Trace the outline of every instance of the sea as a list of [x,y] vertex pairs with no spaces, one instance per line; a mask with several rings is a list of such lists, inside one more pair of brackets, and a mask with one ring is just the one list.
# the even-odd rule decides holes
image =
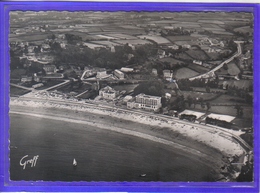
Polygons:
[[[208,166],[196,156],[187,154],[171,146],[140,138],[83,124],[71,123],[49,119],[10,113],[10,180],[15,181],[19,181],[23,180],[28,181],[65,181],[69,182],[78,181],[84,181],[89,182],[94,181],[123,182],[121,181],[134,182],[148,182],[152,181],[171,182],[210,182],[215,181],[214,176],[214,170]],[[77,167],[73,166],[73,159],[77,160]]]

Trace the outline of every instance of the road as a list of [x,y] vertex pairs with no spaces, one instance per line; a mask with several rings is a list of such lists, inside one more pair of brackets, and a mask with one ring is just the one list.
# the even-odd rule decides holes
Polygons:
[[241,138],[240,138],[238,134],[234,133],[230,130],[216,126],[211,125],[207,125],[196,123],[181,120],[175,117],[170,117],[165,115],[157,114],[152,113],[154,112],[149,112],[136,109],[123,109],[115,106],[111,106],[103,104],[98,103],[91,100],[92,101],[67,101],[59,99],[53,99],[49,98],[45,99],[32,97],[26,96],[28,97],[23,97],[22,101],[23,100],[31,101],[46,102],[46,101],[51,102],[56,104],[67,105],[73,105],[81,107],[84,106],[84,107],[98,109],[103,110],[107,110],[116,111],[122,113],[129,113],[134,114],[140,116],[147,116],[151,117],[155,119],[161,119],[168,122],[172,122],[187,125],[193,127],[198,127],[212,132],[216,130],[216,128],[218,129],[219,133],[223,132],[226,135],[234,138],[241,144],[243,144],[242,148],[243,148],[245,152],[251,151],[253,149]]
[[225,65],[223,64],[228,64],[230,62],[236,57],[237,57],[242,54],[241,45],[239,45],[243,42],[240,41],[235,41],[235,42],[237,45],[237,51],[238,49],[237,53],[236,53],[232,56],[226,60],[224,61],[216,67],[213,69],[203,74],[190,78],[188,79],[192,81],[193,80],[201,78],[208,78],[213,76],[215,71],[216,71],[223,67]]
[[10,84],[10,85],[16,87],[27,90],[31,91],[35,89],[34,88],[30,88],[19,85],[11,83]]

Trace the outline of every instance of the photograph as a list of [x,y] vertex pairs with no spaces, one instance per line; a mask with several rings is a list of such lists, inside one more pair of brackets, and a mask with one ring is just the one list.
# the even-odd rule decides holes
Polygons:
[[9,97],[9,178],[11,182],[27,181],[34,182],[202,182],[254,182],[254,82],[254,11],[123,11],[94,11],[47,10],[39,11],[18,9],[9,11],[9,24],[8,39],[10,64]]

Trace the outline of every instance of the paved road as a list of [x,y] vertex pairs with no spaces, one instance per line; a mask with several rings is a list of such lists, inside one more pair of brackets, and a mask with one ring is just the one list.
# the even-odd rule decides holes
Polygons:
[[239,45],[243,42],[239,41],[235,41],[235,42],[237,45],[237,49],[238,49],[237,53],[232,56],[226,60],[224,61],[216,67],[213,69],[203,74],[190,78],[189,79],[189,80],[193,80],[201,78],[205,78],[212,77],[213,73],[218,70],[224,66],[224,64],[228,64],[230,62],[236,57],[240,55],[241,55],[242,51],[241,49],[241,45]]

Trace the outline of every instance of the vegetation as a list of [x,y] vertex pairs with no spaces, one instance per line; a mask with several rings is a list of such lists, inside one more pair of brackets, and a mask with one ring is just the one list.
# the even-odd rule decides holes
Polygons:
[[134,90],[134,95],[139,95],[137,94],[143,93],[148,95],[159,96],[163,96],[165,93],[163,87],[164,89],[164,86],[162,82],[157,80],[153,81],[149,81],[140,83]]

